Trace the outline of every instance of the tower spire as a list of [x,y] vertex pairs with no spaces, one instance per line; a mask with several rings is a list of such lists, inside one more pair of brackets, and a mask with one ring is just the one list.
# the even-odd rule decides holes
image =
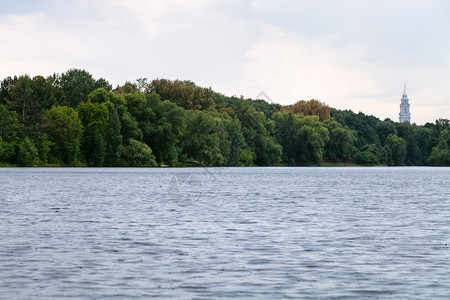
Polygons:
[[404,82],[404,90],[401,101],[400,107],[399,122],[403,123],[405,122],[409,123],[410,121],[411,114],[410,113],[410,106],[408,97],[406,94],[406,82]]

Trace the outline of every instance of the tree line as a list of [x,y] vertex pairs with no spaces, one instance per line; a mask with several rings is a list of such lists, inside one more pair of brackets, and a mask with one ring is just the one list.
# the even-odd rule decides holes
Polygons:
[[336,110],[317,100],[300,101],[288,107],[258,99],[248,99],[220,94],[209,88],[200,87],[190,81],[158,79],[150,81],[142,78],[115,88],[104,78],[96,79],[86,70],[71,69],[64,73],[52,75],[46,78],[42,76],[31,77],[27,75],[8,77],[2,80],[0,86],[0,165],[37,166],[55,165],[72,166],[117,166],[132,167],[201,165],[206,166],[263,166],[286,165],[298,166],[317,165],[323,162],[351,162],[364,165],[450,165],[450,127],[448,119],[440,119],[422,126],[385,120],[348,110]]

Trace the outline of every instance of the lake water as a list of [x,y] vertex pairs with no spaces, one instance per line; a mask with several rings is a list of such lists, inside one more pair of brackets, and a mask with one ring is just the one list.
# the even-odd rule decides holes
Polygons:
[[277,299],[281,298],[332,299],[450,299],[450,168],[355,168],[151,168],[147,169],[45,168],[0,168],[0,299],[59,299],[188,298],[199,299],[232,298]]

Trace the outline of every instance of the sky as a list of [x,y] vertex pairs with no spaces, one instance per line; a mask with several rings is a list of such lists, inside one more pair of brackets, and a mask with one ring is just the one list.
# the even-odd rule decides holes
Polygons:
[[397,121],[404,82],[411,106],[411,121],[418,124],[433,122],[439,118],[450,118],[450,1],[446,0],[224,0],[94,0],[28,0],[18,1],[0,0],[0,79],[10,76],[27,74],[46,76],[73,68],[85,69],[96,78],[103,77],[115,86],[140,78],[154,79],[159,78],[189,80],[229,96],[233,95],[254,98],[264,93],[270,101],[286,105],[302,100],[317,99],[337,109],[347,109]]

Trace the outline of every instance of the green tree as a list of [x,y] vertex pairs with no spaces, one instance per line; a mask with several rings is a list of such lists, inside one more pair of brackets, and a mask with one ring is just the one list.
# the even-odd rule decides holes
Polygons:
[[0,162],[11,162],[16,153],[16,146],[19,142],[22,135],[22,127],[19,122],[15,111],[8,111],[4,105],[0,105]]
[[25,137],[23,141],[19,144],[17,156],[17,161],[20,166],[33,166],[37,164],[39,162],[38,151],[36,147],[30,140],[28,137]]
[[33,102],[37,104],[39,112],[39,117],[43,117],[41,115],[46,109],[50,109],[53,105],[54,106],[58,105],[61,100],[61,95],[53,85],[51,81],[47,79],[42,76],[35,76],[31,82],[31,86],[32,92],[31,97],[33,98]]
[[[232,118],[234,119],[228,118],[223,120],[223,122],[227,132],[227,138],[229,142],[229,153],[227,159],[226,157],[225,165],[230,166],[238,166],[242,164],[247,165],[252,165],[256,157],[255,153],[249,149],[245,142],[244,137],[241,130],[241,124],[238,118]],[[248,152],[244,153],[246,149]]]
[[275,131],[275,123],[271,120],[267,120],[263,112],[257,112],[255,108],[246,100],[238,99],[234,106],[234,111],[242,125],[241,129],[246,143],[256,155],[255,163],[258,165],[276,165],[281,161],[282,147],[275,139],[271,131]]
[[303,116],[300,120],[300,128],[296,134],[297,144],[297,152],[296,163],[299,165],[316,164],[321,163],[324,152],[324,148],[326,144],[329,140],[329,133],[327,129],[322,122],[320,122],[318,116]]
[[323,123],[329,132],[329,139],[325,147],[325,152],[326,156],[334,160],[341,158],[347,159],[351,157],[356,151],[356,147],[353,145],[356,141],[356,131],[345,128],[339,123],[334,120],[334,118],[330,118]]
[[183,107],[187,110],[191,109],[200,110],[204,110],[213,106],[213,93],[211,89],[199,87],[191,81],[183,81],[177,80],[173,81],[165,79],[156,79],[146,86],[146,92],[148,93],[155,92],[160,95],[162,100],[168,100],[177,104],[178,105]]
[[180,139],[183,135],[186,127],[186,113],[184,109],[169,101],[161,101],[160,97],[156,93],[152,93],[147,96],[148,103],[151,108],[150,119],[146,125],[143,133],[145,142],[151,147],[159,164],[163,164],[176,165],[178,161],[178,154],[177,147]]
[[8,99],[10,107],[18,113],[19,121],[24,127],[29,126],[36,122],[37,116],[39,109],[37,104],[32,97],[32,93],[33,91],[31,87],[32,79],[27,75],[18,78],[14,86],[11,90],[9,94],[10,99]]
[[81,151],[87,163],[91,166],[102,166],[106,155],[106,148],[105,133],[108,125],[109,113],[107,105],[104,103],[93,103],[89,100],[85,102],[80,103],[77,109],[81,121],[84,128],[81,141]]
[[101,78],[97,80],[94,79],[92,75],[88,72],[84,70],[76,69],[71,69],[57,77],[57,82],[58,86],[62,89],[66,98],[67,103],[72,107],[77,107],[80,102],[88,101],[88,95],[93,91],[99,88],[103,88],[108,91],[111,90],[111,86],[106,80]]
[[207,166],[221,165],[224,161],[224,159],[219,148],[219,138],[217,134],[217,124],[214,117],[203,111],[187,111],[187,117],[188,115],[186,133],[183,138],[182,145],[183,153],[189,158],[191,158]]
[[239,159],[239,165],[247,166],[251,166],[253,165],[256,158],[256,155],[253,150],[249,148],[245,148],[240,152]]
[[0,83],[0,105],[4,105],[7,106],[8,99],[10,99],[10,93],[12,89],[15,85],[18,79],[17,76],[13,76],[15,77],[7,77],[3,79]]
[[341,110],[331,109],[331,117],[334,117],[337,122],[341,123],[344,127],[348,127],[348,128],[357,132],[357,139],[355,143],[356,147],[360,150],[367,145],[373,144],[377,145],[381,145],[380,139],[375,129],[377,123],[381,121],[373,116],[368,116],[362,113],[361,112],[357,114],[350,110]]
[[360,152],[356,155],[357,163],[363,165],[373,166],[378,164],[386,158],[383,158],[383,151],[380,147],[375,144],[370,144],[365,146],[364,146]]
[[439,142],[437,146],[433,148],[428,160],[429,164],[433,165],[442,166],[450,166],[450,130],[444,129],[441,133],[439,137]]
[[405,140],[398,136],[393,134],[389,134],[387,138],[386,137],[385,146],[389,148],[391,152],[391,157],[389,157],[389,164],[398,166],[403,165],[404,165],[407,153],[407,144]]
[[157,165],[155,158],[152,153],[152,151],[150,147],[144,143],[133,139],[129,139],[129,144],[124,146],[122,149],[122,153],[121,157],[122,165],[128,167],[152,167]]
[[296,136],[300,126],[299,119],[292,111],[285,111],[283,112],[277,112],[273,114],[272,119],[274,120],[276,129],[276,136],[278,143],[282,146],[283,150],[282,155],[282,161],[287,164],[292,165],[296,165],[296,161],[298,146]]
[[49,154],[53,145],[53,143],[49,141],[45,135],[43,136],[42,136],[38,139],[37,146],[39,158],[40,161],[45,165],[47,164],[49,156]]
[[105,138],[106,146],[105,155],[105,166],[118,166],[120,162],[121,151],[122,143],[123,139],[121,133],[120,135],[121,129],[121,124],[119,115],[117,109],[110,103],[109,114],[109,118],[106,129]]
[[375,129],[378,135],[380,141],[382,146],[384,146],[386,138],[391,134],[395,135],[397,134],[397,130],[393,121],[387,119],[384,121],[380,121],[376,123]]
[[82,124],[77,112],[72,108],[65,106],[60,107],[53,107],[45,112],[45,116],[48,121],[46,132],[50,142],[52,142],[54,146],[50,153],[54,160],[69,165],[74,165],[78,160],[78,156],[80,151],[80,147],[82,132]]
[[424,127],[418,127],[416,133],[416,142],[421,154],[420,163],[418,164],[422,165],[426,164],[430,153],[428,149],[428,143],[430,139],[432,136],[432,130],[428,128]]

